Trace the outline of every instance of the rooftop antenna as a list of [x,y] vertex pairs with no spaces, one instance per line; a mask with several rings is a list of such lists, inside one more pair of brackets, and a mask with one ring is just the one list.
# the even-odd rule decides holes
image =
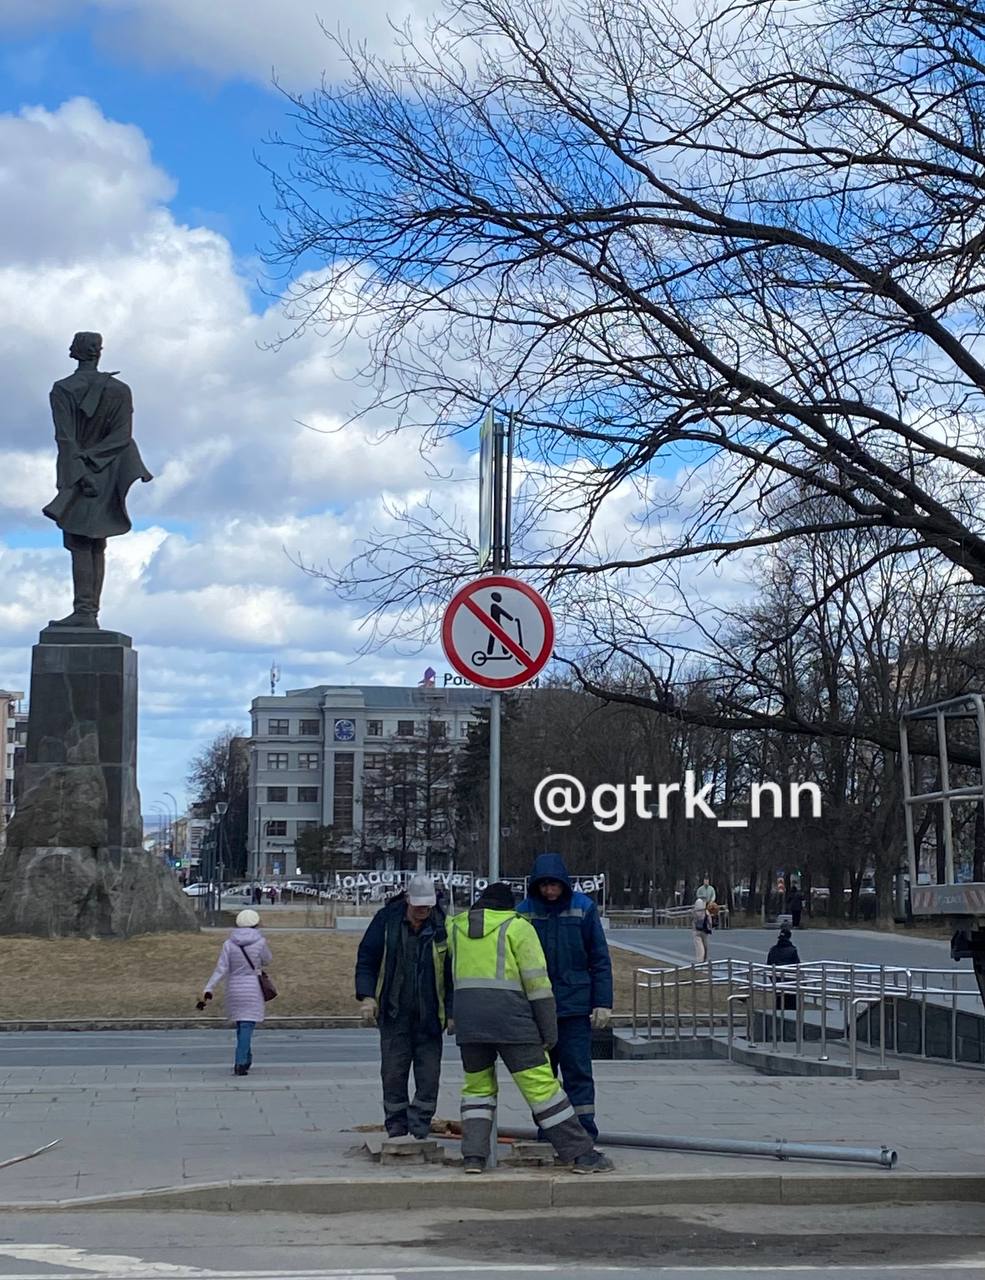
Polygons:
[[280,681],[281,675],[279,666],[273,660],[270,670],[270,696],[275,696],[276,685]]

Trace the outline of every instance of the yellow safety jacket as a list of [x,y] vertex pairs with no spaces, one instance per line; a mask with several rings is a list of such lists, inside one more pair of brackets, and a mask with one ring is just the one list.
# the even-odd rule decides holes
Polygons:
[[556,1008],[543,950],[533,925],[510,911],[475,908],[451,918],[448,929],[455,997],[456,1040],[460,1043],[496,1043],[555,1044],[557,1037]]

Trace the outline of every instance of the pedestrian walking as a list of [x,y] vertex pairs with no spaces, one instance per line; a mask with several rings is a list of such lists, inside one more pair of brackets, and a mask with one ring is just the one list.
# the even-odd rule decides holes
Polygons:
[[252,891],[252,900],[254,905],[257,906],[262,904],[262,897],[263,895],[261,886],[258,884],[254,884]]
[[792,928],[800,928],[804,901],[799,885],[792,883],[787,897],[787,911],[791,916]]
[[[767,958],[767,964],[774,967],[797,965],[801,963],[798,950],[792,940],[790,927],[782,926],[779,931],[777,941],[770,948]],[[776,1008],[796,1009],[796,994],[785,993],[776,997]]]
[[696,898],[700,898],[704,900],[706,908],[717,902],[717,899],[715,887],[710,883],[710,874],[707,870],[704,874],[704,881],[698,888],[696,892]]
[[707,910],[706,902],[702,897],[698,897],[694,903],[693,912],[693,927],[695,962],[699,964],[708,962],[709,957],[709,948],[708,939],[712,928],[709,914]]
[[270,949],[259,928],[260,918],[255,910],[247,907],[236,916],[236,927],[222,945],[216,967],[197,1006],[201,1011],[211,999],[218,984],[225,979],[225,1006],[227,1017],[236,1023],[236,1038],[234,1074],[240,1076],[248,1074],[252,1061],[252,1038],[256,1026],[264,1020],[265,1010],[264,994],[260,984],[260,973],[272,960]]
[[[355,974],[355,991],[364,1024],[380,1026],[381,1068],[386,1132],[391,1138],[409,1135],[420,1140],[428,1136],[438,1097],[443,1036],[452,1014],[452,982],[445,915],[438,905],[433,879],[423,873],[412,876],[406,890],[376,912],[359,946]],[[415,1096],[409,1101],[409,1075],[413,1067]]]
[[535,859],[528,884],[527,895],[516,911],[533,925],[543,950],[556,1006],[557,1042],[550,1054],[552,1068],[558,1073],[579,1121],[593,1139],[598,1138],[592,1058],[592,1030],[609,1026],[613,1003],[612,962],[597,906],[589,896],[575,891],[561,855],[546,852]]
[[529,1107],[539,1128],[545,1132],[560,1159],[579,1174],[611,1171],[613,1162],[595,1148],[552,1068],[548,1052],[557,1044],[557,1013],[544,953],[533,925],[516,913],[513,895],[507,884],[490,884],[469,911],[455,916],[448,926],[455,994],[455,1031],[464,1070],[461,1104],[463,1164],[467,1174],[482,1174],[488,1160],[498,1092],[495,1061],[501,1056]]
[[272,885],[268,887],[268,896],[270,904],[272,905],[276,904],[278,897],[278,889]]

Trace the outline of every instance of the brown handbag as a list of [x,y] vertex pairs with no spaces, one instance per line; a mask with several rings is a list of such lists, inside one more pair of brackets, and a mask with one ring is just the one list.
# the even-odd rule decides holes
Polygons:
[[262,970],[257,971],[244,945],[237,943],[251,967],[257,974],[259,985],[264,1001],[268,1002],[276,997],[278,993],[272,980],[266,972]]

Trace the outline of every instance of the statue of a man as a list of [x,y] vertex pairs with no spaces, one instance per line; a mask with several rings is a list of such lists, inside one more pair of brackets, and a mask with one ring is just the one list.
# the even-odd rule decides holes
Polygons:
[[153,477],[144,465],[132,436],[132,397],[130,388],[111,373],[97,371],[103,339],[99,333],[76,332],[69,353],[79,364],[76,372],[54,384],[49,395],[57,445],[57,496],[42,511],[57,523],[72,557],[74,597],[72,614],[50,625],[98,629],[98,614],[104,574],[106,538],[127,533],[132,527],[126,508],[127,493],[135,481],[149,482]]

